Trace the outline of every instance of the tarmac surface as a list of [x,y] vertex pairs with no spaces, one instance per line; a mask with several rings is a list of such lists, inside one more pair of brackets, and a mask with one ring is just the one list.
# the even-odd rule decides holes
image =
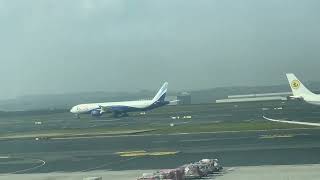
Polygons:
[[[226,168],[225,173],[204,178],[208,180],[257,180],[255,179],[264,180],[299,180],[303,179],[310,180],[318,180],[319,178],[320,165],[313,165],[283,165],[261,166],[250,166],[238,167]],[[8,175],[4,175],[0,176],[0,180],[12,179],[35,180],[81,180],[87,177],[101,177],[104,179],[127,180],[133,180],[140,176],[144,173],[150,173],[155,170],[128,170],[126,171],[94,171],[83,173],[79,172],[71,173],[62,173],[34,174],[26,174]]]
[[[283,165],[320,164],[320,129],[301,128],[297,129],[262,131],[240,131],[212,133],[180,133],[165,135],[139,135],[102,137],[42,139],[0,140],[0,178],[17,177],[28,174],[28,178],[42,173],[45,180],[51,174],[67,179],[68,174],[80,173],[79,177],[91,172],[109,172],[122,173],[126,172],[141,173],[137,170],[149,171],[153,169],[164,169],[173,168],[205,158],[218,158],[223,166],[230,167]],[[195,125],[208,122],[262,120],[262,113],[248,109],[235,111],[223,110],[210,112],[202,112],[197,114],[190,112],[179,113],[181,117],[185,115],[192,115],[192,119],[179,120],[173,119],[172,115],[161,117],[131,117],[120,119],[114,119],[106,117],[91,121],[80,119],[66,118],[65,114],[49,117],[38,117],[31,122],[17,118],[12,118],[8,121],[1,121],[1,132],[23,132],[39,128],[43,130],[73,128],[110,127],[117,127],[122,126],[126,127],[137,126],[149,123],[158,124],[187,123]],[[320,110],[309,112],[299,112],[294,108],[284,112],[274,111],[266,114],[275,118],[310,121],[317,121]],[[44,121],[43,126],[36,126],[33,121]]]
[[0,141],[1,152],[0,163],[0,173],[40,173],[57,172],[61,171],[66,172],[83,172],[95,170],[113,170],[117,171],[122,170],[153,169],[174,168],[183,164],[199,160],[203,158],[218,158],[224,166],[241,166],[274,165],[311,164],[320,163],[320,131],[316,129],[303,129],[299,130],[260,131],[256,132],[235,132],[192,134],[160,135],[134,136],[104,137],[100,138],[61,139],[39,140],[28,140]]

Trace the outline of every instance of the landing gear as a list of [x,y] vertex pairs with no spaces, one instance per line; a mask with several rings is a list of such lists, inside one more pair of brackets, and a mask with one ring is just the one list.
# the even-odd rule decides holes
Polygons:
[[75,114],[75,118],[78,119],[80,119],[80,115],[79,114]]

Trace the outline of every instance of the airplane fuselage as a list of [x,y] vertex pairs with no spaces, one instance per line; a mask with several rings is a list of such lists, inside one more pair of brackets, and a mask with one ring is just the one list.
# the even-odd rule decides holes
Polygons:
[[152,100],[129,101],[115,102],[94,103],[82,104],[77,105],[71,108],[70,112],[76,114],[77,116],[80,114],[90,114],[93,116],[100,116],[104,113],[112,113],[116,116],[121,115],[128,115],[125,113],[129,112],[138,111],[145,111],[149,110],[169,104],[170,102],[165,100],[168,84],[166,81],[157,93]]
[[286,75],[291,89],[293,94],[292,99],[300,99],[306,102],[307,103],[314,105],[320,105],[320,95],[314,93],[304,86],[302,82],[292,73],[287,73]]
[[303,98],[303,100],[307,103],[314,105],[319,105],[320,107],[320,95],[304,95]]
[[140,101],[132,101],[114,102],[94,103],[84,104],[80,104],[71,108],[70,112],[77,114],[90,114],[93,112],[91,111],[100,110],[103,106],[103,113],[108,113],[115,112],[124,113],[138,111],[146,111],[169,104],[169,101],[158,101],[154,102],[151,100],[144,100]]

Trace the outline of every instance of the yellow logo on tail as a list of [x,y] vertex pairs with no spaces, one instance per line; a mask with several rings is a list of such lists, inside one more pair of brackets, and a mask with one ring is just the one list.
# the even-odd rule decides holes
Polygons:
[[300,81],[298,80],[293,80],[291,84],[291,87],[294,89],[299,89],[300,85]]

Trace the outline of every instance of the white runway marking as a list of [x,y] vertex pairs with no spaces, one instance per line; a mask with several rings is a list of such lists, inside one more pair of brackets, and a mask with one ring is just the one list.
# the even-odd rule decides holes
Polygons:
[[251,137],[234,137],[232,138],[212,138],[200,139],[196,139],[182,140],[179,142],[204,142],[208,141],[221,140],[233,140],[246,139],[253,138]]
[[91,121],[91,123],[102,122],[112,122],[119,121],[122,119],[113,119],[109,120],[95,120]]
[[30,168],[22,170],[17,171],[10,173],[13,174],[20,173],[30,171],[36,169],[37,169],[45,165],[47,163],[43,160],[39,159],[33,159],[41,163],[40,165]]
[[170,141],[164,140],[161,140],[157,141],[152,141],[152,143],[168,143]]
[[296,136],[297,135],[288,134],[286,135],[262,135],[258,138],[261,139],[268,139],[283,138],[292,138]]
[[[29,171],[37,169],[44,166],[46,163],[44,160],[38,159],[27,159],[21,158],[21,160],[25,160],[36,161],[37,163],[41,163],[41,164],[30,168],[19,170],[3,174],[0,175],[1,176],[7,175],[10,174],[24,173]],[[9,157],[5,159],[10,159],[10,157]]]

